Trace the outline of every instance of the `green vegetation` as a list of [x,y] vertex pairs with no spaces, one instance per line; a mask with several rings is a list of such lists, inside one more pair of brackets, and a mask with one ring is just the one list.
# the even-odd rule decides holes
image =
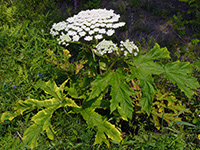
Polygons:
[[[39,150],[44,149],[96,149],[110,149],[114,150],[135,149],[184,149],[192,150],[200,149],[200,72],[200,51],[199,44],[200,40],[199,25],[199,0],[184,0],[183,4],[188,4],[188,14],[194,14],[192,18],[186,18],[182,12],[177,12],[173,16],[168,18],[171,22],[176,33],[181,39],[177,37],[178,43],[166,43],[166,47],[162,47],[153,39],[141,42],[135,42],[140,51],[137,55],[129,53],[125,55],[120,51],[102,55],[96,55],[96,42],[71,42],[67,47],[58,44],[58,40],[49,33],[53,24],[67,19],[65,15],[61,13],[58,7],[62,0],[31,0],[27,1],[3,0],[0,4],[0,55],[0,135],[0,149],[20,149],[24,150],[29,149]],[[92,0],[90,1],[77,1],[77,11],[95,8],[100,8],[101,0]],[[135,0],[136,4],[132,9],[141,7],[151,11],[153,7],[149,8],[148,2]],[[117,6],[119,11],[126,13],[126,5],[133,6],[133,1],[128,0],[121,2],[121,7]],[[66,8],[66,14],[72,17],[74,13],[74,1],[70,0],[68,4],[72,9]],[[189,36],[184,27],[194,25],[194,29]],[[153,11],[154,14],[167,17],[164,9],[158,12]],[[119,43],[117,36],[113,36],[108,39]],[[190,43],[182,42],[185,36],[189,37]]]

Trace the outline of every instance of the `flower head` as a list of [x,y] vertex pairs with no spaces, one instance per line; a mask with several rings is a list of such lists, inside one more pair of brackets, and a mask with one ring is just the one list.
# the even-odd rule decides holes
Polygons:
[[111,41],[105,40],[104,38],[104,40],[97,44],[96,47],[97,51],[96,49],[96,54],[100,55],[104,55],[106,53],[111,53],[115,51],[118,51],[118,48],[116,44],[115,44]]
[[129,53],[135,55],[133,56],[137,56],[137,55],[139,51],[138,47],[132,42],[129,42],[128,38],[125,42],[121,41],[120,43],[120,47],[121,51],[123,51],[125,56]]
[[66,45],[70,45],[67,43],[71,41],[71,40],[70,36],[65,34],[62,32],[60,36],[57,40],[58,40],[60,45],[61,44],[68,46]]
[[120,15],[116,14],[115,14],[113,10],[99,9],[94,9],[90,10],[82,11],[72,17],[67,18],[67,20],[58,23],[54,23],[50,31],[50,33],[54,36],[60,35],[59,40],[58,40],[60,44],[65,44],[65,45],[72,40],[72,41],[76,41],[82,38],[82,39],[86,41],[90,41],[94,39],[102,39],[104,34],[108,36],[112,36],[115,32],[115,29],[123,26],[126,24],[123,22],[119,22]]

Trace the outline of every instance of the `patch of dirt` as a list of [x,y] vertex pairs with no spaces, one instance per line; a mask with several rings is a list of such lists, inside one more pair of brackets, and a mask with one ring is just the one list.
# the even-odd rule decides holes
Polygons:
[[138,6],[131,5],[125,1],[121,0],[116,0],[113,2],[109,2],[105,0],[102,0],[102,8],[110,9],[114,9],[116,13],[118,13],[121,15],[122,21],[126,22],[127,26],[127,30],[118,35],[119,38],[120,36],[120,40],[129,39],[133,41],[137,41],[141,42],[145,39],[147,41],[152,38],[156,40],[161,46],[166,46],[170,43],[174,43],[176,39],[178,39],[182,41],[186,41],[181,36],[177,34],[173,27],[172,23],[171,18],[179,12],[183,12],[187,10],[188,6],[185,4],[176,0],[170,0],[172,1],[164,0],[141,0],[138,5]]

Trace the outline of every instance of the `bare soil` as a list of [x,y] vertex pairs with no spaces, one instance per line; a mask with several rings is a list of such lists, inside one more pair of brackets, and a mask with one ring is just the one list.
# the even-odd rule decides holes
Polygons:
[[[162,46],[168,46],[176,41],[182,41],[186,42],[189,37],[185,36],[178,35],[174,28],[173,29],[173,24],[172,19],[173,15],[177,15],[177,12],[181,12],[186,13],[188,8],[187,4],[176,0],[140,0],[140,4],[138,4],[138,6],[131,5],[125,1],[121,0],[115,0],[115,2],[109,2],[105,0],[102,0],[102,7],[105,8],[110,9],[114,9],[116,13],[122,14],[121,15],[122,19],[121,20],[126,22],[127,24],[127,30],[122,33],[120,37],[123,39],[128,39],[141,42],[145,39],[147,41],[152,38]],[[189,29],[185,29],[187,33]],[[125,10],[122,11],[123,6]]]

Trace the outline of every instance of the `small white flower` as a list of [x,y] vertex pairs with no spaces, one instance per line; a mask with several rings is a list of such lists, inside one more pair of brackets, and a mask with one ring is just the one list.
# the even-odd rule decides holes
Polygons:
[[91,25],[90,28],[93,29],[97,26],[94,25]]
[[87,32],[83,31],[78,34],[82,37],[86,35],[86,33]]
[[104,40],[97,44],[96,46],[97,52],[96,50],[97,54],[102,54],[102,55],[106,53],[111,53],[115,51],[118,51],[118,47],[116,46],[117,45],[112,42],[113,41],[108,41],[104,39]]
[[69,31],[68,31],[67,35],[72,36],[76,35],[76,32],[71,30]]
[[67,43],[71,41],[71,37],[70,39],[69,35],[67,35],[62,32],[58,40],[59,42],[59,44],[63,44],[67,46],[69,44]]
[[124,56],[125,56],[129,53],[127,51],[124,51]]
[[107,24],[106,27],[108,28],[112,28],[113,25],[110,23],[111,24]]
[[129,42],[128,38],[125,42],[121,41],[120,44],[121,51],[123,51],[125,56],[128,54],[127,52],[129,52],[129,53],[135,55],[133,56],[137,56],[137,55],[139,51],[138,47],[132,42]]
[[137,56],[138,53],[136,52],[132,55]]
[[85,26],[91,26],[91,23],[87,22],[83,24],[87,25]]
[[104,53],[100,51],[94,52],[98,55],[103,55]]
[[73,41],[79,41],[80,37],[78,35],[74,35],[76,36],[73,36]]
[[75,20],[74,19],[73,17],[69,17],[66,21],[71,23]]
[[83,29],[79,27],[78,26],[76,30],[78,31],[76,32],[79,32],[83,31]]
[[124,22],[120,22],[115,24],[114,23],[113,28],[118,28],[124,26],[126,24]]
[[91,28],[87,27],[83,30],[88,31],[90,31],[90,29]]
[[94,33],[94,31],[92,29],[90,32],[89,30],[89,35],[95,34]]
[[114,17],[111,19],[114,19],[118,21],[120,17],[121,16],[116,14],[112,16]]
[[83,39],[86,41],[90,41],[93,40],[93,37],[91,36],[87,36]]
[[[79,27],[76,26],[72,26],[72,28],[71,29],[73,29],[73,30],[78,30],[79,29]],[[81,29],[81,28],[80,28]]]
[[109,23],[111,21],[107,20],[104,20],[104,23]]
[[52,28],[50,31],[50,35],[51,34],[54,36],[59,35],[59,32],[58,31],[54,31]]
[[106,27],[106,24],[102,23],[101,22],[100,27]]
[[84,25],[82,25],[81,28],[83,29],[88,28]]
[[95,26],[96,27],[100,27],[101,24],[100,23],[96,23]]
[[96,28],[92,31],[97,32],[101,29],[97,28]]
[[100,28],[99,33],[104,34],[106,33],[106,30],[105,29],[101,29]]
[[114,34],[115,30],[111,29],[107,31],[107,35],[110,36],[112,36]]
[[98,39],[102,39],[104,37],[101,35],[95,35],[95,37],[93,38]]
[[52,27],[54,30],[59,31],[63,30],[67,27],[67,23],[63,21],[56,24],[55,22]]
[[72,24],[68,24],[67,28],[70,28],[68,29],[73,28],[74,25]]

